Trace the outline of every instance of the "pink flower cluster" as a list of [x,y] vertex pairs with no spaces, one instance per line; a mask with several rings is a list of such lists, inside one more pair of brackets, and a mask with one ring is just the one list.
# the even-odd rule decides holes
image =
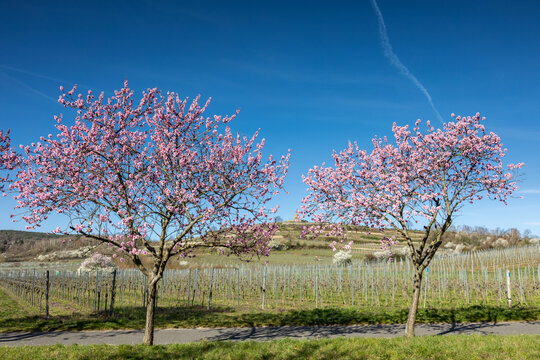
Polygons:
[[[0,171],[4,172],[4,171],[8,172],[17,168],[20,164],[20,159],[18,155],[12,149],[9,135],[10,131],[9,130],[5,132],[0,131]],[[10,182],[9,173],[8,173],[3,176],[0,176],[0,192],[5,190],[4,185]],[[5,192],[3,195],[6,196]]]

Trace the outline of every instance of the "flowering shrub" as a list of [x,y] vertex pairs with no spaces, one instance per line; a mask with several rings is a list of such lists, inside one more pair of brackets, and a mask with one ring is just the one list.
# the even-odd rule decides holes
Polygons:
[[333,257],[333,262],[335,265],[342,266],[347,266],[352,264],[352,255],[350,251],[346,251],[340,250],[335,253]]
[[375,260],[384,260],[410,257],[411,253],[409,248],[405,247],[394,247],[390,249],[384,249],[373,253],[373,256]]
[[78,272],[85,272],[106,271],[112,271],[116,268],[116,264],[112,260],[111,258],[105,255],[98,253],[94,253],[91,257],[84,260],[79,267]]
[[273,240],[269,241],[268,246],[269,246],[271,250],[278,250],[276,251],[282,250],[286,250],[288,249],[288,245],[285,243],[284,243],[278,239],[271,239]]

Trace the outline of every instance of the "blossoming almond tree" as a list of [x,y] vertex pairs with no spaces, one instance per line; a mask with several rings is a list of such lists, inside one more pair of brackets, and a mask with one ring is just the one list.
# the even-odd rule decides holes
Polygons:
[[[60,96],[59,103],[78,112],[74,124],[68,126],[57,116],[57,134],[41,138],[40,142],[24,147],[23,167],[12,187],[17,190],[18,208],[26,210],[23,218],[30,228],[37,226],[52,212],[69,215],[69,225],[66,229],[56,228],[57,232],[78,233],[108,244],[130,259],[147,278],[148,298],[144,344],[152,345],[156,288],[168,262],[175,254],[186,258],[195,248],[218,247],[229,255],[268,255],[268,242],[277,228],[268,221],[269,211],[265,206],[282,188],[288,166],[290,153],[276,161],[271,157],[265,162],[262,153],[264,141],[256,142],[257,132],[250,138],[235,136],[227,125],[236,115],[203,117],[210,100],[201,108],[197,97],[190,105],[172,92],[163,97],[158,89],[147,89],[139,102],[135,101],[127,82],[112,98],[105,99],[103,93],[96,98],[91,94],[74,96],[76,87]],[[148,269],[140,259],[143,254],[153,259]]]
[[[374,150],[370,153],[359,149],[356,143],[350,143],[346,150],[333,154],[334,167],[314,166],[303,180],[308,186],[309,193],[303,200],[302,213],[318,223],[314,231],[321,231],[321,227],[331,227],[330,231],[336,233],[344,224],[365,225],[372,227],[395,229],[410,250],[414,270],[413,291],[406,328],[406,336],[413,337],[423,273],[441,244],[443,235],[449,228],[456,214],[464,205],[486,198],[500,200],[506,204],[508,197],[518,188],[513,180],[513,172],[504,170],[502,160],[506,152],[498,136],[492,132],[486,132],[480,114],[470,117],[456,117],[454,121],[444,124],[442,129],[435,130],[428,122],[424,132],[420,131],[420,119],[411,132],[407,126],[393,125],[395,144],[390,143],[386,138],[373,138]],[[423,226],[423,235],[420,241],[413,242],[409,225],[419,221]],[[513,170],[522,167],[522,163],[508,166],[508,170]]]

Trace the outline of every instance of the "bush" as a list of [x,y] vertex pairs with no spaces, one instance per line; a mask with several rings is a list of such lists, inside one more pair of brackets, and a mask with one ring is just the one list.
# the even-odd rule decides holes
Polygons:
[[333,257],[333,262],[335,265],[342,266],[347,266],[352,264],[352,256],[351,252],[347,251],[339,250],[341,251],[336,252]]
[[390,260],[394,261],[396,260],[403,259],[403,260],[411,256],[410,249],[407,247],[394,247],[390,250],[384,250],[366,254],[364,259],[368,262],[379,261],[386,261]]
[[276,239],[271,239],[273,240],[269,241],[268,245],[271,250],[276,250],[278,251],[283,250],[287,250],[288,248],[287,244],[281,242],[280,240]]
[[117,267],[110,257],[104,255],[99,253],[95,253],[89,258],[88,258],[82,262],[78,270],[79,273],[84,272],[90,272],[103,271],[110,272],[114,271]]

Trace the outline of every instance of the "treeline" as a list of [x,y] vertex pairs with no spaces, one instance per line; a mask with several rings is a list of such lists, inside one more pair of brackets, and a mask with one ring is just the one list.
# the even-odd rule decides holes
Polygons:
[[450,248],[454,245],[462,245],[465,250],[479,250],[504,247],[524,245],[532,243],[537,243],[538,239],[531,231],[527,229],[522,233],[516,228],[505,229],[499,228],[493,229],[489,229],[483,226],[473,226],[464,225],[460,226],[452,226],[444,237],[444,247]]

